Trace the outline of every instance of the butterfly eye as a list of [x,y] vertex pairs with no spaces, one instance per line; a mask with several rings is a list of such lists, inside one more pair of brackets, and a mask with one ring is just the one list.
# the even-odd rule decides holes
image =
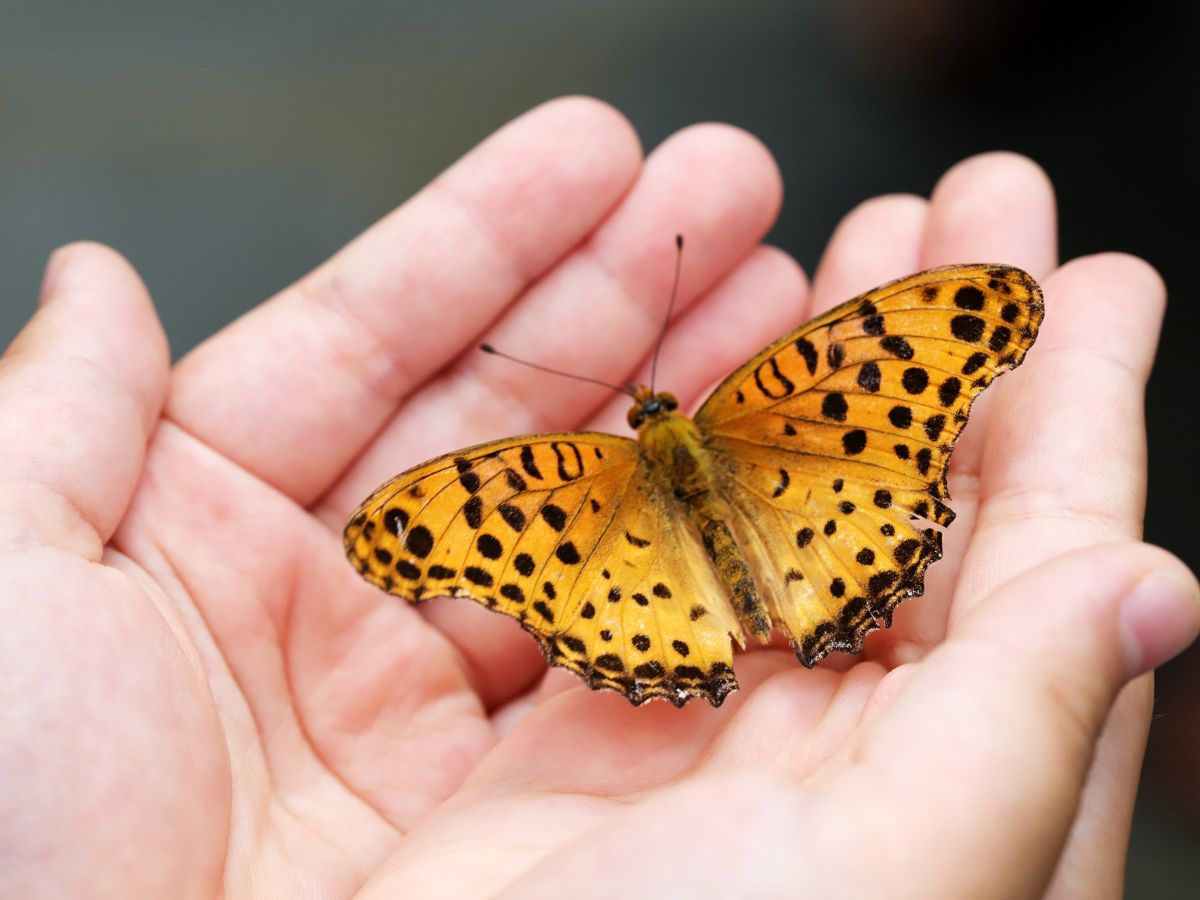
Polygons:
[[669,412],[675,410],[678,406],[678,401],[672,394],[664,392],[660,394],[658,398],[664,410]]
[[641,407],[634,407],[628,412],[627,420],[630,426],[634,429],[639,428],[644,421],[645,415]]

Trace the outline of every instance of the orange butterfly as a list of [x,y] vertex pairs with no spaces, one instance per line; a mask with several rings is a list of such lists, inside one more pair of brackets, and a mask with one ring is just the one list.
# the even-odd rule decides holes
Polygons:
[[785,335],[730,375],[689,419],[671,394],[638,388],[628,417],[638,440],[590,432],[542,434],[489,442],[425,462],[381,486],[355,511],[343,534],[348,557],[366,580],[415,604],[439,595],[466,596],[516,619],[537,639],[549,663],[577,672],[591,687],[617,690],[636,705],[659,696],[679,706],[698,695],[717,707],[735,686],[731,640],[743,647],[746,634],[765,642],[775,626],[787,633],[799,662],[811,667],[833,650],[857,653],[867,632],[888,624],[898,603],[923,592],[924,571],[941,556],[941,533],[926,524],[949,525],[946,464],[974,399],[996,376],[1019,365],[1035,339],[1043,314],[1042,291],[1028,274],[1002,265],[961,265],[934,269],[876,288]]

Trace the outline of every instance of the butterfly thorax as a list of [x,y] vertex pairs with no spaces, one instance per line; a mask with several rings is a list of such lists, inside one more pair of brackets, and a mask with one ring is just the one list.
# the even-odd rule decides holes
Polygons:
[[695,422],[677,410],[677,402],[673,395],[664,392],[655,394],[643,386],[635,394],[635,404],[627,415],[631,426],[637,429],[643,457],[649,464],[652,476],[666,494],[689,506],[704,504],[713,493],[719,493],[718,476],[709,454],[704,447],[703,436]]

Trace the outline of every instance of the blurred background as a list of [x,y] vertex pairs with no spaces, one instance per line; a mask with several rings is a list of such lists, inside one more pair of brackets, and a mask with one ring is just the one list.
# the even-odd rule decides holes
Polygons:
[[[151,288],[177,356],[332,253],[504,122],[548,97],[582,92],[606,99],[630,117],[648,149],[682,126],[701,120],[727,120],[758,134],[775,153],[786,181],[786,204],[771,238],[811,269],[839,217],[874,194],[904,190],[926,194],[949,164],[978,151],[1004,148],[1029,154],[1049,172],[1059,192],[1063,258],[1112,248],[1140,254],[1160,269],[1172,293],[1163,344],[1149,392],[1151,483],[1147,537],[1200,566],[1198,452],[1186,433],[1197,410],[1194,336],[1200,319],[1188,282],[1196,250],[1199,4],[1185,2],[1077,3],[1028,0],[739,0],[587,3],[580,0],[480,0],[325,2],[207,0],[202,4],[0,0],[0,337],[6,345],[31,311],[46,255],[63,242],[86,237],[113,244],[134,262]],[[1151,745],[1137,811],[1127,895],[1134,898],[1194,897],[1200,868],[1200,653],[1196,649],[1161,673]]]

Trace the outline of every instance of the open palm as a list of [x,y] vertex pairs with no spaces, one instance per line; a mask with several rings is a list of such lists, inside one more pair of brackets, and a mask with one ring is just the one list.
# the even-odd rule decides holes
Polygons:
[[[545,105],[509,125],[323,266],[211,339],[169,371],[165,343],[145,290],[123,259],[98,245],[69,245],[51,260],[39,311],[0,364],[0,577],[2,581],[0,760],[11,790],[0,803],[1,893],[103,896],[481,896],[819,893],[823,896],[1117,896],[1150,699],[1148,679],[1124,683],[1184,647],[1198,627],[1193,579],[1175,559],[1138,543],[1145,483],[1141,393],[1152,360],[1165,296],[1153,270],[1128,256],[1095,256],[1057,268],[1053,192],[1038,168],[1014,155],[979,156],[950,170],[929,199],[883,196],[853,211],[835,232],[811,286],[787,255],[759,244],[780,205],[780,177],[764,148],[735,128],[702,125],[680,132],[644,160],[630,127],[607,106],[575,98]],[[621,432],[627,400],[474,353],[479,339],[585,374],[623,381],[643,377],[670,286],[674,233],[688,237],[679,307],[659,364],[662,384],[693,406],[721,376],[786,329],[874,284],[937,264],[992,261],[1022,266],[1044,282],[1048,315],[1033,353],[981,399],[953,459],[950,487],[958,517],[923,597],[901,606],[894,629],[869,638],[863,657],[805,671],[783,649],[756,649],[737,658],[740,689],[720,709],[655,703],[638,709],[546,665],[516,623],[456,600],[412,608],[362,583],[341,555],[343,518],[378,482],[427,457],[491,437],[584,426]]]

